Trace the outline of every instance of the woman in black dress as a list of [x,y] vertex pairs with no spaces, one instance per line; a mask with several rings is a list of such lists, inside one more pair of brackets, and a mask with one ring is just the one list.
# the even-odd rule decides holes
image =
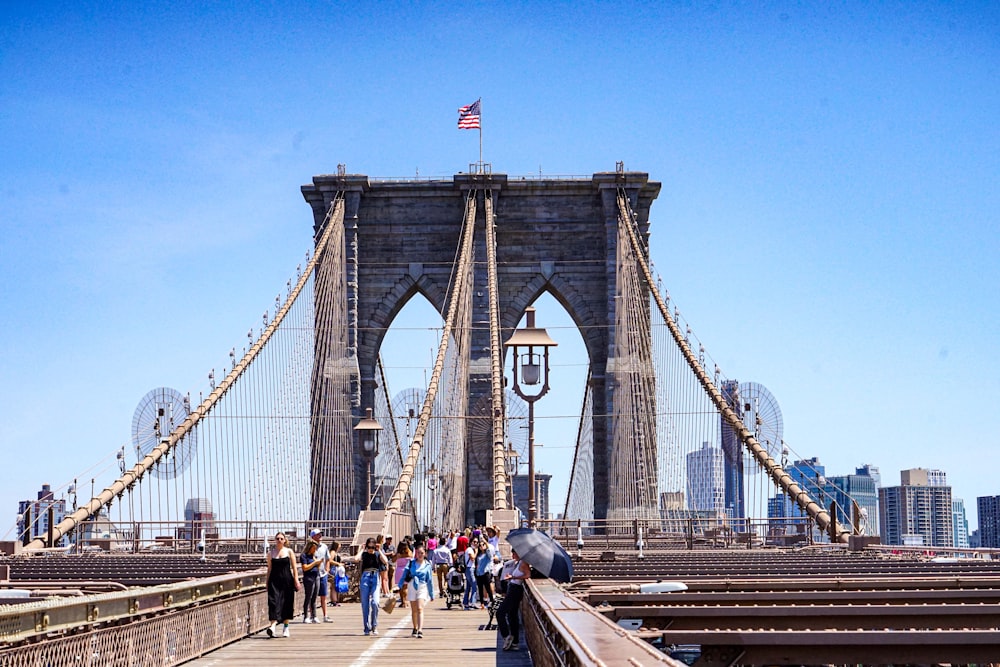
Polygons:
[[269,637],[275,637],[277,623],[280,621],[284,623],[282,637],[290,637],[289,624],[294,615],[295,592],[299,590],[300,586],[297,575],[297,566],[294,552],[288,545],[287,538],[284,533],[280,532],[275,535],[275,545],[268,550],[266,559],[267,567],[267,588],[268,614],[271,624],[266,630]]

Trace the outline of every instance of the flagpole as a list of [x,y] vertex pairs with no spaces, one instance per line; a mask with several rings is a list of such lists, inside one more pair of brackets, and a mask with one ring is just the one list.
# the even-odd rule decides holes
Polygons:
[[480,107],[479,111],[480,113],[479,134],[479,153],[480,173],[484,172],[483,163],[482,136],[482,110],[481,97],[480,99]]

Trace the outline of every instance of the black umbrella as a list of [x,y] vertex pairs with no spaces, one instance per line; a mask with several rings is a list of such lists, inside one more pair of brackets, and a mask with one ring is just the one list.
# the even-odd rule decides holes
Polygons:
[[561,583],[569,582],[573,575],[573,567],[571,558],[561,545],[544,532],[528,528],[523,528],[510,531],[505,538],[521,558],[535,569],[547,577]]

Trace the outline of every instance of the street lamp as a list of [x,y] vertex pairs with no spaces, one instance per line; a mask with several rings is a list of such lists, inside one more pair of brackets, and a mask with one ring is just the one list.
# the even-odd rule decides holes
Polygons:
[[508,447],[505,453],[505,457],[508,465],[508,472],[510,479],[510,503],[511,509],[516,509],[514,486],[514,479],[517,475],[519,471],[518,459],[520,454],[514,447],[512,442],[508,442]]
[[378,434],[383,428],[379,422],[372,417],[372,408],[367,408],[365,418],[361,419],[354,429],[358,434],[359,442],[362,455],[367,460],[366,491],[366,509],[371,509],[372,491],[371,487],[372,481],[374,460],[378,453]]
[[[535,327],[535,308],[529,306],[526,310],[526,327],[515,330],[504,345],[512,349],[513,367],[513,388],[516,394],[528,403],[528,520],[530,528],[535,526],[537,509],[536,504],[534,450],[534,403],[549,391],[549,349],[558,345],[548,335],[544,329]],[[522,384],[531,387],[541,386],[533,393],[526,393],[522,388]]]
[[431,496],[431,505],[430,524],[432,527],[436,527],[436,491],[439,473],[434,464],[433,461],[430,467],[426,472],[427,483]]

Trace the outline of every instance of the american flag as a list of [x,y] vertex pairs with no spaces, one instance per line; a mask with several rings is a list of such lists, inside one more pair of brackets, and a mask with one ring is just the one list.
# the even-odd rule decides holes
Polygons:
[[458,129],[481,129],[480,121],[481,111],[481,99],[470,105],[460,107],[458,111],[459,115],[458,124]]

